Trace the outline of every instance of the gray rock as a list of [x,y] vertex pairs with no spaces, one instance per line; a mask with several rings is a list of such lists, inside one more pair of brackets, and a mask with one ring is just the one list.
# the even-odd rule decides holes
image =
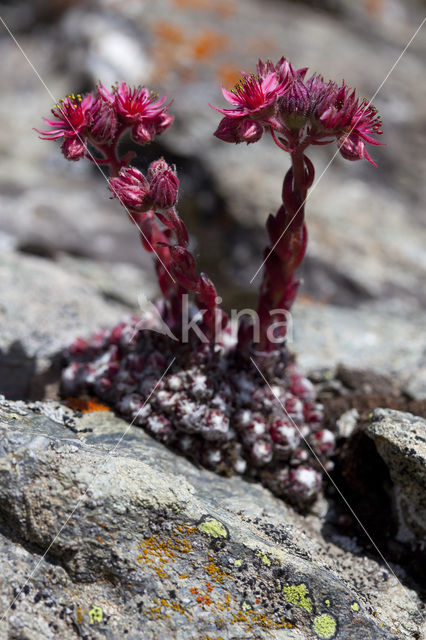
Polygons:
[[338,362],[348,367],[373,370],[386,375],[394,375],[408,393],[417,399],[426,398],[426,338],[424,330],[424,312],[415,307],[401,304],[396,301],[385,303],[366,303],[355,309],[343,308],[330,305],[314,304],[301,300],[295,306],[292,312],[294,330],[291,348],[295,351],[300,366],[307,371],[324,367],[334,367]]
[[[320,511],[302,518],[258,484],[249,484],[238,478],[222,478],[195,467],[149,438],[144,432],[103,411],[79,417],[48,403],[33,408],[4,400],[0,402],[0,511],[1,533],[0,613],[7,619],[9,636],[37,640],[70,639],[82,636],[116,639],[125,637],[150,639],[220,637],[229,640],[238,638],[363,639],[415,638],[422,622],[417,596],[398,581],[399,567],[387,568],[350,549],[355,541],[322,539]],[[45,413],[56,416],[53,422]]]
[[393,495],[399,527],[397,535],[397,539],[403,542],[415,543],[423,549],[426,541],[426,420],[411,414],[387,409],[375,409],[371,424],[368,428],[368,433],[373,440],[379,453],[387,465],[393,484]]
[[0,302],[0,392],[11,398],[43,397],[44,386],[49,383],[49,369],[55,356],[79,335],[86,335],[103,325],[112,325],[129,312],[128,308],[113,301],[105,301],[101,294],[102,288],[94,285],[95,278],[90,279],[87,275],[71,275],[69,267],[65,268],[45,259],[5,251],[0,254],[0,280],[2,284]]

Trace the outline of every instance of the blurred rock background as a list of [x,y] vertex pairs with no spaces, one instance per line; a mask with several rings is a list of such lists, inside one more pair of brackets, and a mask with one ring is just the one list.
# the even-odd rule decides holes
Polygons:
[[[219,118],[207,103],[222,104],[221,83],[230,88],[239,76],[239,69],[252,70],[258,57],[277,59],[284,53],[296,66],[305,66],[354,86],[369,99],[384,82],[374,101],[383,118],[385,147],[372,149],[378,170],[363,162],[350,164],[336,157],[308,201],[307,212],[311,240],[304,274],[304,292],[318,300],[351,306],[372,298],[394,297],[424,307],[426,298],[423,285],[426,267],[425,115],[426,88],[424,80],[426,29],[422,29],[387,79],[388,74],[425,14],[425,3],[413,0],[365,0],[355,3],[345,0],[298,1],[278,0],[135,0],[57,0],[0,2],[2,16],[42,79],[36,74],[3,26],[0,31],[2,69],[0,195],[0,229],[2,245],[53,258],[60,252],[111,263],[128,262],[146,270],[150,261],[141,253],[137,236],[116,202],[109,201],[102,174],[82,162],[72,166],[61,158],[56,146],[39,140],[32,127],[41,125],[41,116],[48,114],[54,100],[67,93],[92,89],[98,79],[108,84],[118,79],[145,84],[174,99],[175,127],[160,138],[161,147],[147,150],[150,158],[160,152],[176,161],[182,181],[181,210],[197,243],[201,265],[215,276],[227,303],[252,301],[258,281],[249,282],[257,269],[264,241],[263,220],[278,206],[281,180],[288,161],[266,138],[253,147],[231,146],[216,140],[212,135]],[[312,150],[318,179],[335,153],[335,146]]]

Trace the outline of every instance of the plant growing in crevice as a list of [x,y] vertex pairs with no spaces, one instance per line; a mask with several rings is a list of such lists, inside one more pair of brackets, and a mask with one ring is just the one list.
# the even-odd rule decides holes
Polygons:
[[[307,69],[294,70],[284,57],[276,63],[259,61],[256,74],[245,74],[233,91],[222,90],[231,108],[216,108],[224,116],[214,135],[225,142],[254,144],[267,132],[279,148],[291,154],[291,166],[284,178],[281,207],[267,221],[269,244],[264,251],[263,272],[256,318],[250,322],[244,317],[233,323],[221,308],[215,286],[206,274],[199,272],[190,247],[188,232],[177,210],[179,183],[176,168],[161,158],[151,163],[146,173],[132,166],[133,151],[120,156],[119,141],[128,129],[134,142],[143,147],[173,124],[166,100],[142,87],[130,88],[124,82],[107,90],[101,83],[93,94],[69,96],[52,110],[53,119],[46,119],[49,129],[39,132],[44,139],[62,139],[62,151],[69,161],[87,157],[92,163],[109,169],[109,189],[120,202],[139,231],[143,248],[153,254],[162,300],[155,305],[156,312],[132,316],[111,329],[103,329],[88,339],[77,338],[67,351],[68,365],[63,374],[63,392],[68,395],[96,394],[155,437],[216,472],[245,474],[261,479],[270,489],[302,509],[311,504],[321,487],[321,467],[330,468],[335,435],[322,427],[322,407],[316,401],[313,385],[299,373],[286,348],[287,317],[300,285],[295,273],[305,254],[307,238],[304,210],[307,193],[314,180],[314,167],[305,154],[309,145],[324,145],[336,140],[341,154],[350,161],[365,158],[374,164],[367,151],[365,143],[380,144],[370,134],[381,134],[381,122],[374,107],[359,98],[343,83],[340,87],[316,74],[305,80]],[[270,385],[258,371],[266,371],[271,380]]]

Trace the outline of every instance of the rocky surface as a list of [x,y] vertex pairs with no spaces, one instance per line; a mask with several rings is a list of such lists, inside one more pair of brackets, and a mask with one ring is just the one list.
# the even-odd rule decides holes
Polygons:
[[359,553],[353,540],[340,538],[324,541],[321,535],[320,505],[317,513],[303,519],[258,484],[249,484],[238,478],[222,478],[194,466],[149,438],[142,430],[132,427],[105,411],[78,416],[49,402],[30,406],[4,401],[0,402],[1,457],[0,462],[1,546],[1,609],[7,638],[137,638],[174,638],[257,638],[344,639],[419,638],[422,621],[420,604],[414,592],[401,584],[405,574],[400,567],[387,567]]
[[312,303],[306,300],[301,300],[296,304],[292,313],[293,325],[293,336],[292,349],[296,352],[299,365],[308,372],[318,368],[334,368],[338,362],[349,367],[373,370],[383,374],[395,376],[409,395],[417,399],[426,399],[426,337],[424,331],[424,311],[408,305],[402,305],[396,301],[380,304],[375,302],[365,303],[356,309],[343,308],[330,305]]
[[[58,358],[54,357],[75,338],[76,334],[86,333],[89,329],[116,322],[127,311],[121,295],[121,304],[112,300],[114,291],[122,289],[126,269],[122,270],[123,279],[118,285],[119,269],[110,277],[107,287],[108,269],[105,264],[103,278],[96,277],[96,268],[92,269],[90,277],[86,277],[83,262],[79,267],[79,274],[74,273],[69,260],[62,266],[38,257],[21,255],[7,250],[0,253],[0,278],[1,282],[0,315],[1,320],[0,339],[0,392],[11,398],[43,397],[50,379],[58,369]],[[151,285],[145,285],[140,273],[141,291],[152,292]]]
[[424,549],[426,536],[426,421],[411,414],[382,409],[376,409],[368,433],[373,440],[379,453],[388,467],[393,484],[393,500],[399,527],[396,538],[403,542],[409,542]]
[[[221,104],[219,85],[232,86],[242,69],[252,68],[258,56],[277,58],[284,53],[298,66],[307,65],[339,81],[343,77],[368,97],[372,96],[423,19],[425,3],[415,0],[306,0],[157,0],[51,1],[1,3],[1,13],[46,85],[48,91],[5,30],[0,37],[3,79],[0,112],[3,124],[0,173],[0,391],[10,399],[39,399],[57,394],[61,349],[77,336],[114,323],[156,292],[151,283],[150,258],[141,251],[138,237],[117,203],[109,201],[104,176],[80,163],[67,163],[53,144],[40,141],[32,130],[57,99],[70,91],[91,89],[97,80],[146,83],[174,98],[175,127],[165,134],[146,160],[163,153],[176,162],[183,180],[180,204],[202,266],[218,280],[225,303],[242,308],[251,305],[259,279],[249,284],[258,266],[265,235],[259,231],[270,210],[276,210],[284,167],[278,150],[262,141],[254,147],[231,147],[212,138],[218,117],[206,103]],[[221,478],[195,466],[107,412],[78,415],[60,405],[0,401],[0,640],[52,640],[73,638],[224,639],[253,637],[297,640],[386,638],[419,639],[426,635],[420,603],[407,570],[367,554],[360,541],[324,525],[333,510],[333,496],[319,500],[310,516],[300,516],[261,486],[238,478]],[[318,149],[313,156],[319,180],[308,201],[309,253],[303,272],[305,295],[295,307],[293,347],[305,372],[320,368],[333,384],[333,372],[338,363],[392,375],[411,398],[426,398],[426,341],[424,335],[425,222],[425,162],[423,61],[426,45],[426,29],[421,30],[374,99],[384,121],[386,147],[375,149],[378,171],[365,164],[332,160],[332,148]],[[390,472],[400,522],[399,541],[419,547],[424,539],[424,453],[420,451],[425,423],[409,414],[378,411],[369,431]],[[358,420],[353,412],[342,418],[341,431],[349,434]]]

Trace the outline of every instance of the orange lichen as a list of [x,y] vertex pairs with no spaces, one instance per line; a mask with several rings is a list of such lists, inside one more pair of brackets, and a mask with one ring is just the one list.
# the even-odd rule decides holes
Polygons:
[[375,17],[382,11],[384,6],[383,4],[383,0],[364,0],[364,4],[366,12],[370,15],[370,16]]
[[222,2],[216,2],[214,5],[214,9],[221,17],[225,19],[230,17],[236,13],[236,7],[235,3],[230,0],[226,0]]
[[241,77],[241,73],[238,68],[230,64],[223,64],[218,67],[217,73],[220,80],[223,85],[229,87],[233,87],[238,81]]
[[[186,538],[182,538],[176,534],[172,534],[172,537],[163,539],[159,537],[152,536],[143,540],[139,546],[141,552],[137,558],[137,562],[142,562],[149,567],[156,573],[158,577],[165,578],[169,577],[163,568],[168,564],[177,558],[190,552],[192,548],[190,541]],[[188,527],[189,531],[192,528]]]
[[156,24],[154,28],[155,33],[158,38],[165,41],[168,45],[178,45],[185,41],[185,36],[184,32],[182,28],[171,22],[161,21]]
[[185,609],[179,602],[175,601],[170,602],[163,598],[162,599],[154,598],[153,602],[157,606],[152,606],[144,611],[144,615],[149,616],[150,618],[155,620],[159,619],[170,618],[170,615],[167,610],[169,609],[173,612],[178,613],[185,616],[190,623],[192,614]]
[[[212,602],[210,598],[207,595],[203,594],[199,594],[196,599],[197,602],[203,605],[209,605],[213,603]],[[205,607],[203,606],[203,610],[205,610]]]
[[210,7],[208,6],[213,4],[212,0],[173,0],[176,5],[180,8],[185,9],[205,9]]
[[212,577],[214,581],[222,583],[224,582],[224,578],[230,575],[220,569],[215,563],[213,558],[210,556],[208,557],[209,563],[204,568],[207,572]]
[[[143,612],[151,619],[169,619],[175,613],[183,615],[190,621],[197,615],[196,611],[206,611],[207,607],[211,608],[220,616],[227,612],[227,619],[222,622],[230,625],[241,624],[252,633],[257,627],[263,630],[283,628],[291,628],[291,624],[286,622],[283,618],[279,620],[257,612],[249,608],[242,610],[229,591],[223,592],[223,584],[233,580],[233,575],[225,572],[217,565],[212,555],[207,555],[208,563],[200,567],[209,575],[209,581],[192,586],[188,590],[193,598],[192,603],[193,610],[184,607],[175,599],[170,600],[159,598],[154,599],[154,605]],[[143,563],[162,579],[166,579],[170,577],[166,571],[180,557],[184,557],[192,551],[191,536],[199,533],[198,528],[184,525],[178,525],[175,530],[166,537],[152,536],[144,539],[139,545],[140,553],[137,558],[138,562]],[[177,576],[182,579],[189,578],[189,573]],[[255,602],[259,604],[259,597]]]
[[207,29],[194,40],[192,51],[192,57],[199,61],[206,61],[213,57],[213,55],[219,51],[223,51],[227,44],[227,38],[219,32]]
[[110,411],[110,408],[106,405],[103,404],[96,399],[72,398],[67,398],[63,403],[70,408],[75,411],[79,411],[82,413],[87,413],[101,411]]

